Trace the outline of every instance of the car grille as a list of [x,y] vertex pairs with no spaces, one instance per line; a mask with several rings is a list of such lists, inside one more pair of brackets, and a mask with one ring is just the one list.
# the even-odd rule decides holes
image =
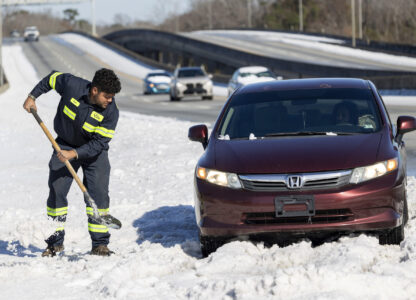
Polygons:
[[184,94],[202,94],[207,92],[204,88],[203,90],[203,85],[199,83],[195,84],[186,84],[186,88],[187,88],[184,92]]
[[277,224],[324,224],[340,222],[353,220],[354,216],[350,209],[333,209],[329,210],[316,210],[314,216],[308,217],[280,217],[278,218],[275,216],[275,212],[253,213],[243,213],[243,221],[245,224],[252,225]]
[[[331,188],[338,188],[347,185],[349,182],[351,174],[350,170],[346,171],[326,172],[317,173],[295,174],[284,174],[248,175],[239,175],[240,180],[244,189],[252,191],[272,192],[279,191],[296,191],[315,190]],[[288,178],[291,176],[297,176],[302,178],[302,183],[301,187],[291,188],[288,185]]]

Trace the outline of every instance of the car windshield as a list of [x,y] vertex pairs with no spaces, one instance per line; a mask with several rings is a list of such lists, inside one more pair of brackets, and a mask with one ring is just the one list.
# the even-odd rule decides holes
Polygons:
[[201,69],[197,68],[195,69],[189,69],[179,70],[178,75],[179,78],[186,77],[192,77],[205,76],[204,72]]
[[381,123],[378,109],[371,91],[366,89],[326,89],[315,89],[270,91],[235,95],[230,101],[216,135],[221,139],[240,139],[269,138],[285,136],[320,135],[339,135],[372,133],[380,130]]
[[270,71],[264,71],[262,72],[256,72],[258,73],[248,72],[240,73],[239,76],[244,78],[245,77],[255,76],[258,77],[270,77],[275,78],[276,76],[275,74]]
[[170,77],[170,75],[166,73],[152,73],[147,75],[148,78],[152,77],[156,77],[157,75],[157,77],[161,76]]

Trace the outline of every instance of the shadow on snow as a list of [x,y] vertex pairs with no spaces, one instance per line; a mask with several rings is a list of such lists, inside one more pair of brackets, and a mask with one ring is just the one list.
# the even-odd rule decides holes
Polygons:
[[44,251],[43,250],[34,246],[30,245],[27,248],[21,245],[19,241],[15,241],[9,242],[1,240],[0,241],[0,255],[6,255],[22,257],[34,257],[38,256],[35,253]]
[[177,206],[164,206],[148,212],[138,219],[134,221],[133,225],[137,230],[139,238],[136,243],[141,244],[146,241],[153,243],[158,243],[167,249],[176,245],[180,245],[183,251],[187,254],[194,257],[200,257],[201,255],[199,244],[198,229],[195,219],[194,207],[190,205],[179,205]]

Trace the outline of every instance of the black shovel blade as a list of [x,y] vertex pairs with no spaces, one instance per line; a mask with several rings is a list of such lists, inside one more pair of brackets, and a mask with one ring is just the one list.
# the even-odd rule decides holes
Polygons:
[[120,229],[122,225],[120,221],[116,218],[108,214],[104,215],[100,215],[100,214],[94,200],[89,194],[86,190],[83,194],[84,194],[84,199],[87,204],[93,209],[93,215],[90,216],[91,219],[98,224],[107,226],[109,228],[116,229]]
[[93,222],[98,223],[98,224],[107,226],[108,228],[115,229],[119,229],[122,227],[122,223],[116,218],[110,215],[105,215],[98,217],[98,218],[94,216],[90,216],[90,218]]
[[110,228],[115,229],[119,229],[122,227],[122,223],[116,218],[108,214],[106,215],[101,216],[102,224],[105,225]]

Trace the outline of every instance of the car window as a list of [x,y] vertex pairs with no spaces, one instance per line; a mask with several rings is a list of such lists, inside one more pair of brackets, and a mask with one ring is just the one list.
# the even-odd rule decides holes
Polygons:
[[186,69],[184,70],[179,70],[178,75],[179,78],[184,77],[190,77],[205,76],[204,72],[200,69]]
[[264,71],[266,72],[262,72],[256,73],[257,78],[258,77],[270,77],[275,78],[276,76],[275,74],[270,71]]
[[236,95],[231,99],[218,130],[217,136],[233,139],[249,138],[250,137],[265,138],[297,133],[307,133],[352,134],[359,134],[372,133],[380,130],[381,119],[372,93],[366,89],[313,89],[311,90],[296,90],[274,91],[240,94]]
[[276,76],[275,74],[270,71],[265,71],[261,72],[247,72],[239,73],[239,77],[243,77],[241,78],[254,76],[257,77],[271,77],[275,78]]
[[147,75],[148,78],[151,77],[161,76],[170,77],[170,75],[166,73],[152,73]]

